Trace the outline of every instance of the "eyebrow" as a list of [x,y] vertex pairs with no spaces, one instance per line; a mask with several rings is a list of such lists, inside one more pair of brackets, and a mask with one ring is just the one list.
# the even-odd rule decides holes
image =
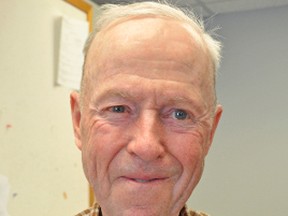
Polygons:
[[204,102],[200,104],[195,101],[196,100],[191,97],[181,96],[176,96],[176,98],[170,99],[166,102],[171,105],[172,105],[176,104],[175,105],[183,104],[184,105],[194,106],[193,107],[196,111],[197,112],[201,112],[201,110],[203,110],[202,104],[203,105],[205,110],[207,106]]
[[93,98],[93,102],[97,104],[98,104],[108,99],[113,98],[129,99],[133,99],[137,98],[136,96],[131,94],[130,92],[124,91],[120,89],[116,88],[114,88],[112,89],[104,90],[95,96],[95,98]]
[[[141,99],[141,92],[138,91],[133,94],[133,89],[131,90],[130,88],[127,92],[127,89],[124,90],[120,88],[115,88],[111,89],[105,89],[96,96],[93,100],[95,104],[98,104],[106,100],[113,98],[118,98],[128,100],[132,100]],[[169,89],[167,92],[162,94],[163,97],[160,97],[164,100],[166,100],[166,104],[172,105],[183,104],[192,104],[192,105],[195,109],[199,111],[202,109],[200,105],[196,103],[195,99],[192,97],[192,93],[189,97],[189,95],[179,95],[182,93],[175,92],[169,93]],[[206,103],[203,103],[205,107],[206,107]],[[144,98],[142,94],[143,100]]]
[[174,103],[192,103],[196,101],[192,100],[194,99],[190,97],[180,96],[176,95],[176,97],[172,99],[169,99],[169,102]]

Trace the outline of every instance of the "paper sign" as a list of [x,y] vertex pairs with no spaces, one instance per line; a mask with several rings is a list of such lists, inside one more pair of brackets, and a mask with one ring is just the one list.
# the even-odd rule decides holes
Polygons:
[[89,23],[86,21],[77,20],[65,17],[62,18],[61,29],[60,43],[59,64],[57,83],[60,85],[77,90],[81,89],[80,88],[80,84],[82,76],[82,69],[84,58],[82,51],[89,32]]

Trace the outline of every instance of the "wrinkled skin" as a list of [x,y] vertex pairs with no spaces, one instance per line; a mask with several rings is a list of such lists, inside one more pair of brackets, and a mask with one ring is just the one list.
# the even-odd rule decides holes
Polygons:
[[131,19],[111,25],[100,32],[92,43],[87,56],[85,70],[85,85],[82,109],[80,105],[80,96],[75,92],[71,93],[71,106],[76,144],[82,152],[84,171],[88,180],[93,187],[104,216],[177,216],[200,179],[202,174],[204,161],[212,141],[222,110],[220,105],[214,106],[214,97],[210,61],[205,51],[192,38],[183,24],[169,19],[144,17],[139,19]]

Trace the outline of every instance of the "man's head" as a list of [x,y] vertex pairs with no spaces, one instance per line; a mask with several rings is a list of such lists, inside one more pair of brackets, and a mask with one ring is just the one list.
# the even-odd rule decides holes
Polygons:
[[96,25],[97,31],[90,39],[86,51],[83,80],[80,95],[74,91],[71,95],[71,105],[76,144],[82,152],[84,171],[89,182],[93,188],[104,215],[177,215],[187,200],[200,179],[203,169],[204,161],[212,141],[216,127],[222,112],[222,107],[216,104],[214,81],[215,71],[218,66],[219,58],[219,44],[211,38],[195,20],[189,18],[181,12],[168,6],[155,3],[139,3],[127,6],[110,6],[104,11],[102,16]]

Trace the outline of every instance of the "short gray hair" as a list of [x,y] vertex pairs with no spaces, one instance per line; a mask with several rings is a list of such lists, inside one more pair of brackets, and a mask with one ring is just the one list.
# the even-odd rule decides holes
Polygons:
[[215,69],[219,69],[218,68],[220,64],[221,54],[221,43],[211,37],[209,33],[205,30],[203,22],[200,18],[190,11],[184,11],[171,5],[167,3],[145,2],[139,2],[126,5],[107,4],[100,7],[101,14],[97,18],[94,23],[94,29],[87,40],[84,49],[84,55],[86,56],[92,41],[96,35],[100,31],[107,26],[112,22],[120,18],[129,17],[145,16],[150,15],[168,17],[181,22],[189,24],[192,28],[196,30],[202,37],[207,46],[209,54],[212,59]]

